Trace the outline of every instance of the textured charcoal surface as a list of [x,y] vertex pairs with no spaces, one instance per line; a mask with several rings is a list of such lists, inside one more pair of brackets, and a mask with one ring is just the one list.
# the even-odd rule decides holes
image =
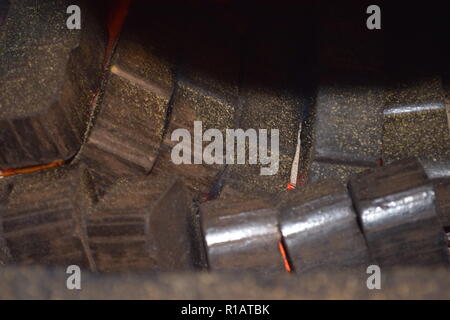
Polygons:
[[[450,226],[449,68],[441,37],[434,37],[441,23],[427,15],[424,20],[414,19],[422,9],[383,2],[383,30],[368,31],[362,18],[370,2],[351,0],[344,4],[329,0],[276,5],[268,1],[190,3],[158,1],[134,1],[115,47],[105,70],[106,33],[105,8],[84,0],[73,3],[65,0],[0,0],[0,169],[8,176],[16,169],[66,160],[64,167],[0,179],[0,264],[64,266],[76,263],[86,271],[148,273],[145,277],[126,275],[102,277],[87,274],[86,288],[76,297],[218,298],[377,297],[436,297],[449,275],[443,271],[414,274],[405,267],[445,265],[449,260],[446,232]],[[194,141],[194,121],[203,121],[202,131],[219,128],[225,139],[225,129],[280,129],[280,159],[278,173],[267,177],[260,174],[261,165],[196,163],[203,154],[192,152],[193,164],[175,165],[170,157],[176,142],[170,139],[175,129],[185,129],[192,136],[191,146],[204,147],[210,143]],[[28,271],[0,268],[0,296],[70,296],[51,283],[38,287],[45,280],[51,281],[58,271],[37,269],[28,273],[38,275],[27,294],[22,294],[23,282],[9,282]],[[365,266],[374,263],[386,267],[403,267],[407,274],[397,273],[383,284],[383,292],[367,292]],[[82,9],[82,31],[68,31],[65,25],[67,4],[79,4]],[[300,125],[302,125],[300,166],[296,190],[287,192]],[[419,24],[406,28],[398,17],[404,11]],[[161,271],[188,271],[189,275],[152,275]],[[194,275],[191,271],[210,268],[213,273]],[[217,275],[213,271],[246,273],[238,275]],[[298,274],[282,278],[288,268]],[[354,279],[341,272],[350,269]],[[412,156],[420,160],[399,161]]]
[[157,260],[158,271],[193,271],[199,263],[197,260],[198,256],[198,251],[202,249],[201,244],[195,234],[195,228],[196,218],[190,207],[190,201],[188,194],[182,181],[178,180],[168,187],[160,198],[154,205],[148,214],[147,227],[148,233],[147,238],[150,246],[150,250]]
[[359,228],[351,199],[346,188],[336,181],[326,180],[318,184],[311,184],[301,190],[289,192],[280,203],[280,209],[279,224],[285,246],[291,261],[296,271],[301,273],[323,269],[334,270],[341,270],[357,268],[362,270],[370,264],[368,251],[363,234]]
[[47,1],[39,3],[31,0],[25,1],[11,1],[9,13],[0,31],[0,142],[2,146],[0,153],[0,168],[14,168],[48,163],[60,159],[66,160],[74,155],[81,145],[89,119],[91,102],[95,92],[98,90],[106,41],[105,32],[93,6],[86,1],[81,1],[77,3],[85,13],[82,30],[68,30],[66,26],[66,9],[70,3],[63,0]]
[[[196,146],[205,148],[207,143],[198,142],[194,140],[194,121],[202,121],[202,126],[203,134],[206,130],[214,128],[220,130],[223,136],[226,128],[232,128],[233,124],[233,114],[234,110],[232,106],[190,85],[190,83],[180,82],[177,90],[174,95],[173,100],[172,113],[168,127],[167,135],[164,140],[164,148],[161,149],[160,156],[154,170],[173,171],[185,179],[188,186],[193,188],[193,192],[209,193],[215,182],[217,175],[223,170],[224,164],[207,164],[201,160],[203,155],[195,151]],[[191,158],[191,164],[185,164],[175,165],[171,159],[171,154],[173,146],[179,142],[171,141],[172,132],[177,129],[186,129],[190,134],[191,139],[187,142],[192,149]]]
[[[229,198],[205,202],[200,205],[201,228],[188,191],[181,181],[154,172],[146,177],[122,179],[115,183],[102,198],[97,200],[89,173],[85,168],[70,166],[2,179],[0,184],[3,237],[6,241],[2,246],[2,263],[63,265],[74,263],[83,267],[104,272],[123,271],[184,271],[205,268],[230,272],[238,270],[256,271],[268,275],[275,272],[284,272],[282,245],[286,251],[289,267],[302,275],[322,271],[351,269],[357,272],[374,261],[384,266],[415,265],[443,265],[448,262],[448,253],[442,227],[445,223],[438,221],[434,200],[436,192],[437,208],[446,209],[446,184],[438,185],[442,180],[433,180],[435,191],[418,161],[404,161],[384,167],[370,170],[352,178],[350,185],[353,199],[348,196],[346,188],[338,181],[324,181],[318,184],[311,184],[301,190],[280,193],[277,197],[254,199],[230,195]],[[358,226],[352,200],[358,213],[365,240]]]
[[[305,169],[308,182],[314,182],[329,178],[345,182],[351,174],[376,165],[381,156],[382,140],[384,87],[383,86],[384,56],[384,30],[369,31],[360,20],[360,12],[364,12],[371,3],[367,1],[351,1],[343,6],[332,1],[322,1],[317,12],[319,20],[317,28],[318,71],[317,90],[311,116],[312,120],[307,129],[310,146],[306,157]],[[383,7],[383,2],[377,4]]]
[[443,160],[421,159],[420,161],[429,179],[431,179],[433,184],[436,198],[436,208],[439,215],[439,218],[443,226],[447,228],[450,226],[450,157],[449,159]]
[[448,161],[450,157],[450,145],[448,121],[444,104],[444,95],[441,77],[420,77],[413,80],[399,80],[390,84],[384,111],[385,115],[383,139],[383,160],[389,162],[409,157],[419,157],[433,161]]
[[182,182],[153,175],[146,177],[120,180],[109,190],[96,206],[93,213],[88,220],[87,232],[92,253],[98,270],[103,272],[122,271],[128,271],[189,270],[195,266],[193,259],[196,248],[192,246],[192,239],[196,239],[193,234],[193,218],[189,200]]
[[157,157],[165,125],[168,105],[174,85],[173,74],[173,52],[163,50],[172,43],[170,28],[164,28],[164,18],[168,15],[167,8],[161,4],[152,10],[152,21],[150,26],[145,26],[146,33],[142,32],[143,18],[138,6],[133,8],[125,25],[115,51],[105,87],[105,91],[92,130],[77,159],[87,164],[91,170],[97,183],[99,192],[104,193],[108,187],[120,178],[142,176],[149,173],[153,166]]
[[368,77],[326,76],[321,79],[320,86],[316,100],[315,123],[313,142],[313,159],[317,161],[331,161],[344,164],[366,166],[366,167],[375,166],[377,161],[381,156],[381,140],[383,97],[383,92],[376,80],[368,79]]
[[267,274],[284,271],[282,256],[278,248],[281,236],[277,226],[277,217],[278,211],[265,200],[246,200],[230,201],[216,200],[207,202],[200,207],[203,234],[205,238],[205,245],[210,269],[219,271],[253,271]]
[[[448,20],[444,18],[446,11],[440,2],[430,6],[403,6],[399,3],[391,2],[386,17],[389,28],[393,30],[387,33],[386,44],[391,50],[387,51],[385,56],[387,83],[387,95],[385,105],[385,120],[383,135],[383,159],[385,163],[411,156],[417,156],[428,161],[443,162],[450,160],[449,131],[448,120],[445,112],[446,94],[448,90],[448,71],[449,66],[447,57],[449,52],[448,44],[442,43],[434,35],[448,29]],[[400,12],[414,20],[420,18],[421,23],[408,26],[394,16]]]
[[106,272],[132,270],[137,271],[146,271],[156,269],[157,261],[149,252],[147,237],[147,212],[146,208],[154,205],[168,187],[170,182],[168,179],[158,179],[154,176],[122,179],[114,184],[95,206],[93,213],[88,220],[87,232],[93,257],[96,263],[97,270]]
[[91,178],[86,168],[82,167],[63,167],[26,175],[20,175],[0,181],[8,186],[10,191],[1,204],[1,217],[4,238],[11,254],[12,262],[16,264],[35,264],[67,266],[73,264],[86,268],[94,268],[86,236],[86,217],[95,199]]
[[449,255],[445,233],[439,220],[435,202],[435,194],[432,184],[427,180],[425,172],[417,160],[406,160],[396,162],[385,168],[372,169],[353,177],[350,181],[350,189],[365,237],[367,241],[371,258],[382,266],[405,265],[411,264],[420,265],[446,264],[449,260]]
[[[261,175],[261,167],[269,166],[259,163],[255,165],[231,165],[226,175],[225,180],[232,188],[246,193],[265,192],[275,193],[286,188],[290,178],[291,168],[296,148],[299,126],[303,118],[303,112],[309,104],[309,97],[307,91],[299,85],[309,83],[312,65],[310,52],[302,49],[311,44],[310,34],[311,28],[309,15],[312,9],[306,4],[290,4],[283,13],[277,10],[270,11],[266,8],[261,9],[261,15],[249,29],[246,35],[242,71],[242,80],[239,98],[240,111],[236,116],[237,127],[244,129],[267,129],[269,142],[268,149],[271,150],[270,141],[270,135],[273,129],[279,130],[279,168],[273,175]],[[291,37],[291,32],[295,33],[296,37]]]
[[86,143],[83,147],[78,158],[81,162],[86,163],[93,172],[99,187],[100,192],[104,192],[106,188],[120,178],[143,175],[147,174],[152,168],[158,153],[164,123],[167,100],[124,78],[111,74],[107,85],[101,108],[93,129]]
[[[195,194],[209,194],[224,168],[224,164],[195,164],[202,159],[203,155],[195,151],[194,147],[206,147],[207,142],[194,141],[194,121],[202,121],[203,134],[207,129],[219,129],[224,137],[226,128],[234,128],[234,122],[238,98],[238,85],[241,59],[240,55],[241,49],[238,36],[233,39],[234,31],[227,32],[226,27],[222,22],[223,16],[227,13],[213,8],[203,9],[199,8],[186,17],[185,27],[180,38],[180,54],[177,74],[178,78],[177,86],[172,97],[171,111],[163,146],[155,170],[166,172],[174,172],[185,181],[188,188]],[[171,140],[172,133],[178,129],[185,129],[190,133],[193,150],[190,158],[192,164],[174,165],[171,161],[171,148],[179,142]],[[197,52],[202,52],[201,56]]]
[[343,184],[346,184],[348,178],[355,174],[360,173],[368,168],[365,166],[357,166],[341,163],[343,164],[335,163],[329,163],[322,161],[313,161],[309,167],[307,179],[307,183],[314,183],[319,182],[323,180],[330,179],[335,179],[339,181]]

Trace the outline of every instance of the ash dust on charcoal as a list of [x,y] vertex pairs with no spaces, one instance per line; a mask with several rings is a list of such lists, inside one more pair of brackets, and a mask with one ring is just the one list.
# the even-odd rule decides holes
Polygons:
[[[446,232],[450,229],[450,47],[439,37],[446,26],[442,10],[379,1],[383,19],[382,30],[368,30],[365,19],[370,1],[290,1],[276,6],[272,1],[98,1],[69,1],[0,0],[0,215],[0,265],[63,267],[77,265],[93,272],[133,272],[138,273],[214,271],[253,274],[259,279],[290,273],[312,280],[319,274],[345,273],[365,275],[367,265],[376,264],[389,270],[407,266],[422,268],[425,273],[448,267],[449,255]],[[214,151],[214,160],[225,150],[227,130],[254,130],[259,142],[262,130],[267,129],[267,157],[275,154],[271,133],[279,130],[279,155],[277,163],[246,163],[213,162],[203,152],[212,142],[204,137],[212,128],[221,133],[223,150]],[[191,152],[182,155],[189,163],[175,164],[172,154],[181,144],[172,138],[175,131],[190,138]],[[81,30],[66,28],[67,6],[78,5],[83,13]],[[402,15],[421,22],[420,26],[406,27]],[[270,164],[277,168],[270,175],[261,174]],[[244,140],[245,155],[252,153],[252,145]],[[145,280],[150,287],[155,285],[154,278]]]

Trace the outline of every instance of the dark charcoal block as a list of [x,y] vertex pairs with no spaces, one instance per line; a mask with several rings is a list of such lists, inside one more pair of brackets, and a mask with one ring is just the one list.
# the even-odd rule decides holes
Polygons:
[[[131,7],[127,22],[124,27],[113,58],[108,81],[106,85],[105,92],[96,120],[88,138],[80,153],[79,160],[87,164],[92,171],[101,194],[118,179],[148,174],[154,165],[163,135],[166,119],[168,103],[171,97],[174,85],[173,72],[174,67],[172,29],[176,24],[167,27],[167,19],[172,20],[164,5],[158,4],[150,10],[144,3],[139,3]],[[142,17],[144,13],[148,13],[149,17]]]
[[178,180],[167,189],[151,210],[147,211],[148,215],[147,220],[147,237],[150,249],[157,262],[158,270],[171,271],[185,271],[194,269],[199,262],[195,260],[202,245],[193,242],[197,241],[201,241],[195,234],[195,228],[196,218],[191,211],[191,203],[186,190],[182,181]]
[[271,206],[269,202],[261,200],[240,201],[220,200],[205,202],[200,208],[202,227],[210,270],[231,271],[255,271],[270,274],[274,272],[280,272],[284,270],[282,256],[279,249],[281,237],[277,224],[277,217],[278,211]]
[[89,166],[93,173],[101,192],[118,179],[128,177],[147,174],[152,168],[158,153],[165,118],[168,96],[161,96],[125,78],[112,74],[108,82],[100,111],[90,135],[86,143],[82,148],[78,159]]
[[308,154],[309,164],[306,169],[309,183],[324,179],[338,179],[344,183],[351,174],[359,172],[371,167],[375,167],[381,158],[382,152],[381,143],[383,127],[383,90],[377,80],[363,80],[345,76],[332,76],[327,79],[323,78],[316,100],[315,110],[312,115],[313,121],[313,126],[310,134],[312,143]]
[[116,182],[99,201],[88,221],[87,231],[89,239],[89,243],[98,271],[105,272],[133,270],[147,271],[156,268],[157,262],[149,253],[146,232],[146,207],[154,205],[170,183],[169,179],[158,179],[154,176],[124,179]]
[[[172,146],[178,143],[177,141],[171,141],[171,135],[173,131],[180,128],[187,129],[190,133],[193,142],[194,134],[194,121],[202,121],[202,128],[203,132],[209,129],[213,128],[221,130],[224,136],[225,128],[233,128],[233,119],[235,110],[235,106],[230,104],[219,95],[216,96],[205,91],[201,88],[194,86],[193,84],[182,79],[179,83],[173,98],[172,109],[172,113],[166,137],[164,141],[167,145]],[[192,161],[200,156],[192,152]],[[205,141],[204,146],[208,145]]]
[[353,205],[346,188],[336,181],[329,180],[318,184],[311,184],[299,190],[292,191],[286,194],[280,204],[280,212],[279,221],[284,243],[293,266],[297,272],[317,271],[322,269],[333,270],[342,270],[360,267],[362,271],[369,263],[369,256],[364,237],[358,226],[356,214],[353,209]]
[[124,215],[118,214],[111,215],[105,214],[101,214],[89,220],[88,231],[90,246],[98,271],[103,272],[136,271],[152,271],[158,263],[149,255],[146,241],[145,228],[145,216],[142,211],[134,209]]
[[[224,168],[224,164],[207,164],[199,159],[203,155],[194,151],[194,145],[199,145],[194,140],[194,121],[202,121],[202,133],[209,129],[219,129],[224,137],[226,128],[233,128],[237,102],[237,86],[239,66],[239,47],[233,47],[231,40],[227,38],[222,43],[216,35],[210,34],[214,31],[223,32],[216,22],[206,28],[206,18],[195,22],[191,22],[186,38],[182,40],[183,47],[177,87],[172,98],[171,113],[168,123],[163,147],[159,158],[153,170],[160,172],[173,172],[177,176],[182,178],[187,186],[194,194],[203,193],[209,193]],[[192,151],[191,164],[185,164],[175,165],[171,160],[171,150],[179,142],[170,140],[175,129],[187,129],[192,137],[190,146]],[[198,55],[193,54],[194,49],[203,50],[201,56],[206,59],[199,59]],[[204,149],[210,142],[202,142]],[[217,69],[212,74],[210,68]],[[197,161],[202,164],[193,164]],[[210,48],[204,47],[211,44]]]
[[[178,6],[179,11],[174,11],[172,6],[160,1],[155,4],[136,3],[132,5],[128,19],[121,36],[113,62],[111,79],[107,87],[103,104],[85,148],[82,149],[80,159],[89,164],[97,178],[101,193],[119,177],[134,176],[145,174],[153,170],[159,175],[175,175],[183,178],[191,191],[208,193],[223,165],[174,165],[171,161],[171,147],[177,143],[170,140],[172,132],[179,128],[185,128],[193,134],[194,120],[203,121],[203,129],[213,128],[224,129],[233,126],[234,109],[233,98],[237,93],[237,87],[228,82],[237,83],[239,67],[238,50],[214,32],[224,33],[223,26],[212,17],[199,15],[195,12],[184,12]],[[174,76],[176,68],[179,79],[174,92]],[[164,142],[159,155],[160,141],[164,135]],[[192,54],[204,50],[204,55]],[[211,67],[214,72],[210,75]]]
[[84,268],[95,268],[90,252],[85,232],[86,224],[85,220],[95,198],[90,175],[84,167],[74,168],[62,167],[55,169],[47,170],[34,174],[16,176],[12,178],[5,179],[0,183],[9,185],[10,192],[1,206],[3,233],[8,248],[11,254],[12,262],[16,264],[37,264],[67,266],[74,264]]
[[216,165],[183,164],[177,165],[172,162],[171,157],[171,149],[165,145],[161,149],[160,154],[154,167],[151,173],[164,176],[175,176],[181,179],[188,189],[190,199],[197,199],[201,196],[205,196],[208,194],[220,175],[221,169]]
[[[267,128],[269,144],[271,131],[275,129],[279,131],[279,169],[271,175],[261,175],[260,169],[269,165],[255,164],[248,164],[248,157],[245,165],[231,165],[226,176],[226,183],[234,189],[247,193],[270,192],[277,192],[283,190],[289,182],[293,160],[296,148],[299,127],[302,120],[303,110],[307,108],[308,98],[301,84],[309,85],[312,80],[310,76],[311,68],[309,51],[303,49],[311,45],[310,30],[311,25],[308,25],[310,10],[307,5],[291,3],[284,7],[283,14],[276,8],[269,10],[261,4],[262,9],[258,10],[260,17],[254,21],[250,20],[253,25],[249,30],[247,35],[242,68],[242,83],[240,89],[239,99],[240,111],[237,115],[237,127],[244,130],[251,129],[259,130]],[[250,152],[247,146],[246,153]]]
[[321,80],[320,88],[316,100],[315,119],[313,131],[312,160],[317,161],[323,161],[368,167],[376,165],[377,161],[381,156],[381,143],[383,120],[383,90],[378,80],[367,76],[361,77],[343,75],[337,76],[324,76]]
[[415,160],[407,160],[396,162],[383,168],[371,169],[352,178],[350,182],[351,192],[368,246],[371,257],[382,266],[444,264],[448,262],[448,250],[444,232],[442,226],[439,222],[435,206],[435,193],[432,186],[419,162]]
[[[318,89],[312,114],[312,125],[308,133],[312,145],[308,153],[308,163],[305,167],[309,181],[312,182],[328,178],[346,181],[350,174],[369,167],[374,167],[381,156],[381,144],[383,120],[383,100],[384,94],[382,73],[384,65],[384,37],[383,30],[369,30],[366,25],[366,10],[372,3],[368,1],[348,1],[341,3],[325,0],[316,5],[319,22],[317,32],[318,64],[319,70]],[[383,8],[383,3],[376,3]]]
[[[406,6],[400,2],[389,1],[390,14],[386,15],[392,31],[388,33],[387,43],[391,49],[386,53],[386,63],[388,71],[390,93],[386,102],[383,156],[385,163],[410,156],[414,156],[437,162],[450,159],[450,145],[448,121],[445,108],[445,90],[448,94],[448,44],[436,36],[441,30],[448,29],[444,2],[428,6],[413,4]],[[418,24],[405,24],[396,17],[400,13],[413,21],[422,21]]]
[[125,72],[149,83],[149,85],[155,85],[166,91],[171,92],[173,85],[173,80],[172,73],[176,67],[178,52],[180,47],[179,40],[182,38],[184,22],[178,15],[178,11],[173,10],[175,6],[181,10],[183,6],[179,3],[174,4],[161,0],[156,0],[151,3],[141,2],[132,2],[117,46],[113,60],[113,65],[115,65]]
[[[234,107],[225,101],[219,96],[212,95],[195,86],[188,82],[181,80],[174,94],[172,102],[172,113],[169,122],[166,136],[158,158],[153,170],[162,174],[172,174],[181,178],[192,193],[194,197],[200,193],[208,194],[224,168],[224,164],[208,164],[200,160],[203,154],[195,152],[195,146],[200,144],[194,140],[194,121],[202,121],[202,129],[203,133],[210,128],[219,129],[225,138],[225,129],[233,127]],[[189,131],[191,138],[189,148],[191,148],[191,164],[174,164],[171,157],[172,148],[180,142],[171,140],[172,133],[177,129],[185,129]],[[200,142],[203,149],[210,143],[207,142]]]
[[[9,13],[4,24],[0,29],[0,143],[3,147],[0,153],[0,168],[14,168],[49,163],[59,159],[68,159],[78,151],[85,133],[91,111],[90,106],[94,95],[100,86],[103,58],[105,50],[106,36],[102,26],[102,20],[96,14],[96,7],[86,1],[75,3],[62,0],[42,2],[28,1],[12,1]],[[66,24],[67,15],[66,10],[70,4],[78,4],[83,12],[82,29],[72,31],[67,29]]]
[[98,270],[103,272],[124,271],[141,271],[162,270],[167,271],[191,269],[194,265],[193,258],[194,254],[192,225],[193,221],[190,208],[183,185],[171,178],[159,177],[153,174],[147,177],[123,179],[114,184],[99,202],[88,221],[88,232],[90,248]]
[[[170,146],[176,144],[170,138],[173,131],[179,128],[187,129],[193,135],[194,121],[202,121],[203,127],[203,132],[211,128],[222,130],[233,127],[238,95],[238,87],[240,64],[240,45],[238,35],[228,29],[221,21],[223,12],[205,5],[205,8],[186,12],[184,30],[179,30],[178,39],[180,43],[180,51],[177,87],[172,100],[172,111],[165,139],[165,143]],[[196,158],[200,155],[192,155]]]
[[154,205],[170,182],[166,179],[156,179],[152,177],[136,177],[138,178],[121,179],[114,184],[99,201],[89,219],[87,230],[89,238],[89,244],[98,270],[103,272],[133,270],[147,271],[155,268],[157,261],[151,257],[148,249],[146,231],[146,220],[145,207]]
[[[171,116],[169,120],[163,148],[154,170],[165,172],[175,172],[176,176],[181,177],[195,198],[200,194],[209,194],[225,168],[223,164],[196,164],[202,155],[194,152],[194,145],[199,146],[198,142],[194,142],[194,121],[201,121],[203,133],[209,129],[219,129],[224,137],[226,128],[233,128],[238,105],[238,89],[241,64],[241,45],[238,31],[231,28],[223,20],[228,13],[227,8],[218,9],[212,5],[198,6],[192,5],[196,9],[187,13],[185,21],[186,26],[179,36],[181,43],[177,86],[172,101]],[[170,159],[171,149],[179,142],[171,141],[171,136],[175,129],[185,129],[190,132],[192,140],[191,144],[192,150],[191,164],[174,165]],[[201,146],[205,147],[210,143],[204,142]]]

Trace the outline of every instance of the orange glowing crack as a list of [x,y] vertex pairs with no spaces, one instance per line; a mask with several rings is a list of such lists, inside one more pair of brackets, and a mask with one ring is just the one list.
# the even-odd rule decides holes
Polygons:
[[64,164],[64,160],[59,160],[49,164],[36,166],[14,169],[7,169],[3,171],[0,171],[0,177],[6,177],[18,174],[33,173],[44,169],[53,168],[61,165]]
[[299,172],[298,176],[297,177],[296,183],[292,183],[292,182],[287,183],[286,188],[288,190],[293,190],[297,188],[298,187],[303,185],[305,181],[305,174],[303,172]]
[[104,64],[105,66],[109,64],[109,60],[111,57],[113,49],[121,31],[124,23],[128,14],[128,10],[131,4],[131,0],[116,0],[112,5],[111,11],[109,13],[108,22],[108,26],[107,26],[109,37],[105,58]]
[[284,268],[285,266],[286,271],[291,272],[292,270],[292,269],[288,260],[287,256],[286,251],[282,242],[280,241],[278,241],[278,247],[283,258],[284,264]]
[[296,187],[296,185],[292,183],[288,182],[290,183],[288,183],[286,188],[288,189],[286,190],[294,190]]

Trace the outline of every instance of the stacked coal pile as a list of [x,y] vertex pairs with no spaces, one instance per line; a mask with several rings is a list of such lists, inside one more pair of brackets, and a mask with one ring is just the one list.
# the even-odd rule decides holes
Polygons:
[[[202,4],[155,1],[150,5],[143,1],[131,2],[126,20],[117,39],[107,25],[106,5],[61,1],[11,1],[2,10],[0,27],[0,166],[2,178],[0,182],[0,263],[13,265],[78,266],[90,271],[111,272],[127,271],[142,272],[212,270],[263,273],[364,272],[369,264],[386,268],[413,266],[434,268],[448,265],[449,255],[446,232],[450,232],[450,151],[449,124],[446,114],[449,103],[448,69],[440,42],[425,37],[440,27],[431,23],[415,41],[425,41],[426,48],[417,51],[406,45],[411,36],[399,44],[393,41],[406,31],[400,25],[386,23],[396,31],[368,31],[360,18],[370,2],[350,1],[345,5],[323,0],[321,6],[308,2],[277,7],[268,2],[249,3],[226,2]],[[171,155],[176,143],[171,134],[179,128],[195,137],[195,121],[201,121],[203,133],[209,129],[279,129],[280,147],[279,168],[274,175],[260,175],[261,165],[205,163],[195,149],[207,146],[206,141],[195,141],[190,164],[174,164]],[[81,30],[66,29],[66,7],[76,3],[84,14]],[[386,6],[389,14],[397,12],[396,6]],[[399,51],[409,56],[402,60]],[[295,190],[285,190],[289,183]]]

